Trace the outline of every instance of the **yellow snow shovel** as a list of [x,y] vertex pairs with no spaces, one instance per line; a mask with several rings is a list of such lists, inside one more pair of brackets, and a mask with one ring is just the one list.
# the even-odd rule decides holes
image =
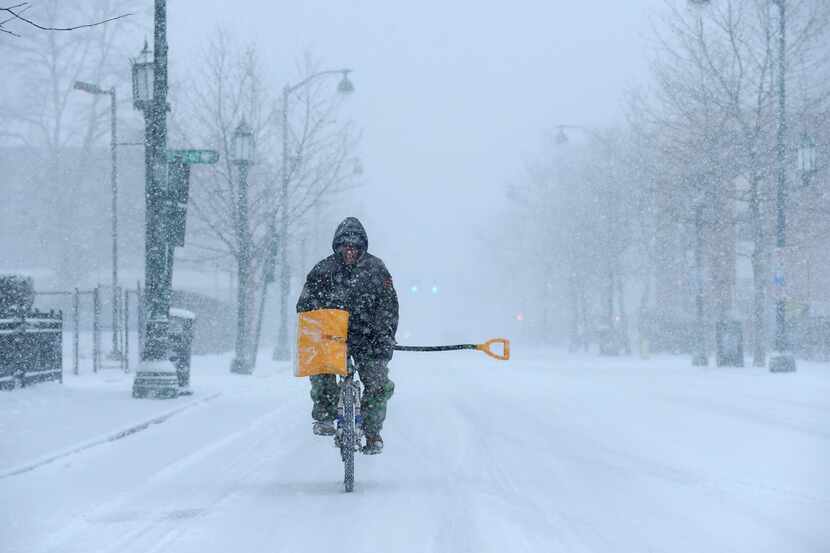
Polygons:
[[346,310],[332,309],[322,309],[299,313],[297,339],[298,343],[295,376],[302,377],[326,374],[348,375],[347,362],[347,343],[349,314]]

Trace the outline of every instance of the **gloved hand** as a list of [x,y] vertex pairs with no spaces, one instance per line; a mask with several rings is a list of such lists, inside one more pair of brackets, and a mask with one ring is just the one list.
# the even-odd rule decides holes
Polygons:
[[381,335],[373,341],[373,357],[388,361],[393,358],[394,348],[396,343],[394,337],[387,335]]

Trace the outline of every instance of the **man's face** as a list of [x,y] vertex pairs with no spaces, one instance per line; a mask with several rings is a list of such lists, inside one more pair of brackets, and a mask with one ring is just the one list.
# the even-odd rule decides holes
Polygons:
[[344,245],[342,248],[342,252],[343,260],[345,264],[350,266],[356,264],[360,255],[360,249],[353,245]]

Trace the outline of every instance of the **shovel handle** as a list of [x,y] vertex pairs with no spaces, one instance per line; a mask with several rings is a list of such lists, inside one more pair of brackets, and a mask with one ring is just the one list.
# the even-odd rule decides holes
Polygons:
[[472,350],[479,349],[479,345],[473,344],[463,344],[439,346],[405,346],[396,344],[393,349],[397,351],[431,352],[455,351],[459,350],[472,349]]
[[[435,352],[442,351],[453,351],[469,349],[482,351],[489,356],[499,360],[510,360],[510,343],[508,339],[502,338],[496,338],[487,341],[482,344],[463,344],[439,346],[413,346],[395,345],[393,350],[400,351]],[[495,352],[492,347],[497,344],[502,344],[502,354]]]
[[[502,338],[495,338],[489,340],[482,344],[476,346],[477,349],[496,359],[505,361],[510,359],[510,343],[508,339]],[[502,353],[498,354],[497,352],[493,351],[492,347],[497,344],[502,344]]]

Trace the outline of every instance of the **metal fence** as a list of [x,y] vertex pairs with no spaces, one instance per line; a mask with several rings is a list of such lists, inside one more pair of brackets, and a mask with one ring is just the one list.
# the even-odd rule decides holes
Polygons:
[[[142,343],[142,291],[139,284],[133,291],[120,288],[113,295],[105,286],[99,285],[89,290],[75,289],[71,291],[44,291],[35,293],[36,303],[43,307],[58,307],[67,314],[67,324],[64,330],[67,334],[67,344],[71,344],[71,352],[66,351],[67,363],[71,359],[72,372],[76,375],[80,373],[82,368],[82,361],[87,360],[92,365],[85,365],[95,372],[104,369],[119,369],[129,373],[130,367],[130,313],[132,304],[138,317],[138,343],[140,352]],[[112,351],[106,352],[107,346],[103,339],[106,335],[113,336]],[[117,305],[112,310],[111,299],[114,296],[118,298]],[[107,316],[111,312],[115,318]]]
[[42,312],[35,310],[21,317],[0,318],[0,389],[12,389],[29,385],[36,382],[52,380],[62,381],[62,344],[63,316],[61,311]]
[[[89,371],[96,373],[102,370],[120,370],[130,373],[136,360],[140,359],[145,340],[144,291],[139,281],[134,288],[120,288],[114,295],[110,286],[99,285],[91,289],[57,290],[35,292],[35,307],[43,311],[51,309],[65,313],[63,360],[74,375]],[[194,353],[216,353],[230,350],[233,346],[233,335],[226,330],[233,326],[233,313],[224,302],[196,293],[181,291],[173,291],[173,305],[203,315],[195,321],[194,338],[191,346]],[[117,298],[118,305],[112,310],[112,296]],[[115,334],[111,350],[110,341],[113,337],[111,333]]]

